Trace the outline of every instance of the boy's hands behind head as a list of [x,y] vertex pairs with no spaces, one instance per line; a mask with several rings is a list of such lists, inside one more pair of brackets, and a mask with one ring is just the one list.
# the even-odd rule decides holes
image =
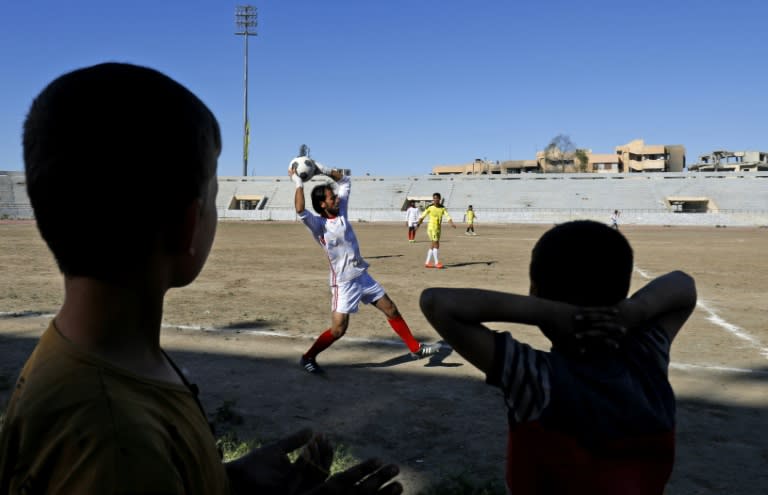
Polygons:
[[614,352],[620,349],[627,332],[627,328],[620,317],[620,311],[614,307],[585,307],[580,309],[574,314],[572,324],[573,331],[560,340],[558,347],[567,353],[579,356],[584,356]]

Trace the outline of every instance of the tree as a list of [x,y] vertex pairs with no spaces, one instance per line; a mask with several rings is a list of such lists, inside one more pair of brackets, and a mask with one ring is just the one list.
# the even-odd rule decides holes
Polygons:
[[565,171],[565,167],[568,163],[572,163],[576,148],[569,136],[562,134],[557,134],[550,142],[545,149],[544,154],[546,164],[552,165],[560,168],[561,173]]
[[578,170],[583,173],[587,171],[589,162],[589,157],[585,149],[576,149],[574,154],[575,158],[578,163]]

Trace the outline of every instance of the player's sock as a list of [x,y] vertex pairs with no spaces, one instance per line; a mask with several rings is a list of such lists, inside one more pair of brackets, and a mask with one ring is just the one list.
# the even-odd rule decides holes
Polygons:
[[432,256],[432,249],[429,249],[427,254],[427,258],[426,259],[425,264],[429,264],[430,260]]
[[434,248],[433,251],[433,255],[435,262],[436,266],[439,262],[438,257],[438,248]]
[[419,342],[414,338],[407,324],[401,315],[399,316],[388,320],[388,322],[393,329],[405,343],[411,352],[416,352],[420,346]]
[[314,343],[310,348],[303,356],[306,359],[314,359],[319,353],[323,351],[329,347],[337,340],[331,332],[330,327],[318,337]]

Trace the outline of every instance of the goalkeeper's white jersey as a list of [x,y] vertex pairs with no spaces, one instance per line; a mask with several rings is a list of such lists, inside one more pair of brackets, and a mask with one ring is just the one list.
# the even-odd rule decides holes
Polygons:
[[351,185],[350,177],[346,176],[337,181],[337,194],[339,198],[339,215],[333,219],[322,217],[306,209],[298,216],[308,228],[317,242],[325,251],[328,257],[330,268],[329,282],[331,286],[355,279],[366,271],[369,265],[360,254],[359,244],[353,229],[347,218],[348,212],[348,201]]

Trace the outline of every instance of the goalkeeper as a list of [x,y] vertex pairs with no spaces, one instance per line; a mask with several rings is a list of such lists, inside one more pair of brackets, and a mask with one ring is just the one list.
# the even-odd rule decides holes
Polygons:
[[317,355],[329,347],[346,333],[349,324],[350,314],[357,312],[360,303],[373,305],[385,315],[389,324],[407,346],[413,357],[418,358],[435,354],[441,347],[437,344],[422,344],[417,341],[396,306],[379,283],[368,274],[368,264],[361,255],[359,244],[351,224],[348,220],[348,202],[351,184],[350,178],[335,169],[329,169],[314,161],[318,173],[329,176],[334,182],[315,186],[311,193],[311,204],[317,215],[305,209],[304,183],[291,165],[288,172],[296,186],[295,197],[295,209],[300,219],[307,227],[315,240],[323,249],[327,255],[330,267],[329,281],[331,292],[331,325],[316,340],[307,352],[300,358],[300,366],[307,372],[314,374],[323,372],[316,359]]

